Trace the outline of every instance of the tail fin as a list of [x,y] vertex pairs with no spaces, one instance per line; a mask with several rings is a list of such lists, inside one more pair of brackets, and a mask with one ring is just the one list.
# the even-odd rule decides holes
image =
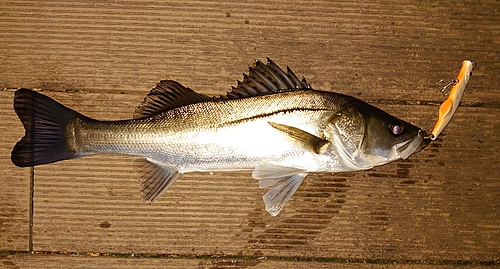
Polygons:
[[90,119],[77,112],[64,106],[56,101],[44,95],[28,89],[20,89],[16,91],[14,99],[14,108],[18,116],[22,122],[26,131],[24,136],[14,147],[11,154],[11,159],[14,164],[21,167],[25,167],[51,163],[63,160],[81,157],[76,153],[69,149],[66,142],[65,131],[67,124],[75,118]]

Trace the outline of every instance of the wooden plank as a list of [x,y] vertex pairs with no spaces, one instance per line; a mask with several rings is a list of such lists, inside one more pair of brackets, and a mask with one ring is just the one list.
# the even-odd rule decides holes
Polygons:
[[253,60],[269,56],[281,65],[291,65],[298,75],[306,76],[316,88],[358,95],[366,99],[431,100],[441,100],[441,96],[436,93],[435,83],[441,79],[449,81],[454,77],[464,59],[476,60],[479,65],[465,97],[464,102],[497,103],[499,84],[498,78],[500,45],[496,37],[500,35],[500,17],[495,12],[498,8],[498,1],[482,1],[478,4],[447,1],[437,3],[426,1],[378,1],[367,3],[360,1],[290,1],[285,4],[278,0],[252,4],[239,1],[132,1],[112,3],[83,3],[79,1],[2,1],[0,24],[0,72],[2,76],[0,87],[12,88],[23,87],[66,90],[71,89],[98,91],[132,91],[150,89],[159,79],[172,78],[200,91],[216,94],[225,93]]
[[[135,268],[213,268],[291,268],[339,268],[348,269],[352,268],[371,269],[393,268],[397,269],[418,268],[424,269],[429,268],[436,268],[441,269],[456,268],[456,265],[446,264],[426,264],[422,262],[387,264],[382,263],[377,264],[358,262],[349,262],[347,261],[338,263],[310,261],[311,262],[295,261],[287,261],[269,260],[264,258],[250,259],[242,259],[226,257],[198,258],[120,258],[105,256],[91,257],[95,254],[82,255],[40,254],[30,255],[32,254],[24,254],[6,255],[0,255],[0,264],[1,268],[14,268],[18,269],[29,268],[48,268],[52,269],[61,268],[118,268],[122,269]],[[480,269],[489,267],[482,265],[469,265],[468,268]]]
[[2,186],[0,189],[0,250],[28,250],[29,246],[29,207],[30,201],[29,197],[30,185],[30,170],[18,168],[13,165],[10,160],[10,153],[17,140],[24,135],[24,131],[12,107],[13,92],[0,92],[0,117],[1,121],[0,128],[0,170],[2,174],[0,181]]
[[[437,112],[435,104],[443,99],[434,84],[441,79],[448,81],[455,76],[464,58],[479,62],[463,100],[470,108],[462,107],[441,138],[429,148],[408,160],[360,173],[310,176],[278,218],[267,216],[260,198],[263,193],[248,173],[195,174],[183,177],[161,200],[152,205],[142,204],[138,194],[137,175],[130,164],[132,159],[120,156],[99,156],[36,168],[34,246],[36,250],[135,253],[213,254],[400,259],[470,260],[498,260],[500,231],[498,200],[500,190],[498,180],[498,142],[500,83],[498,79],[500,20],[497,1],[458,3],[454,1],[426,2],[401,1],[349,2],[319,1],[270,1],[255,3],[236,1],[150,1],[145,2],[5,1],[0,2],[0,88],[28,87],[55,90],[83,91],[79,93],[50,92],[52,96],[78,110],[101,119],[128,118],[150,88],[161,79],[173,79],[206,94],[224,94],[255,58],[271,57],[281,66],[290,65],[298,76],[304,75],[315,88],[345,93],[378,103],[380,107],[430,130]],[[0,249],[27,250],[29,241],[29,169],[18,169],[9,162],[10,150],[23,131],[11,108],[13,92],[3,91],[0,95],[1,122],[0,165],[5,174],[0,192]]]
[[[500,160],[498,153],[499,137],[489,135],[500,127],[500,111],[496,109],[462,107],[441,138],[427,149],[405,161],[400,161],[364,172],[316,175],[308,177],[278,217],[272,217],[265,211],[261,196],[265,193],[251,177],[250,173],[199,173],[185,175],[160,199],[152,205],[141,202],[138,190],[138,176],[132,166],[132,157],[101,155],[37,167],[35,171],[35,203],[34,238],[35,251],[47,251],[145,253],[171,253],[187,255],[225,254],[229,255],[331,257],[371,259],[476,260],[492,260],[498,257],[500,224],[497,198],[500,193],[500,184],[495,166]],[[48,93],[52,97],[64,97],[62,101],[71,107],[78,106],[83,113],[96,118],[126,118],[119,111],[130,111],[126,106],[140,97],[126,94],[68,93]],[[428,125],[437,107],[425,105],[396,105],[380,104],[380,108],[422,126]]]
[[25,268],[49,268],[53,269],[60,268],[136,268],[204,268],[199,266],[200,261],[193,259],[143,259],[125,258],[103,257],[93,257],[89,255],[81,256],[45,254],[37,254],[33,255],[29,254],[18,254],[14,255],[0,255],[0,268],[14,268],[18,269]]

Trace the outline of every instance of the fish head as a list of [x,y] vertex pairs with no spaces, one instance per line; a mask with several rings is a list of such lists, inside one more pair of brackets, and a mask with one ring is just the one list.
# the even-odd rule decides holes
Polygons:
[[431,141],[422,129],[387,113],[358,99],[336,112],[334,116],[329,118],[329,125],[332,132],[331,136],[338,152],[342,155],[348,156],[343,159],[352,160],[351,164],[353,169],[367,169],[375,166],[384,164],[399,159],[404,159],[426,147]]
[[406,159],[411,155],[425,148],[431,141],[424,130],[410,123],[393,116],[379,109],[366,103],[360,110],[365,119],[365,128],[363,140],[361,147],[362,157],[366,160],[372,160],[381,164],[387,163],[399,159]]

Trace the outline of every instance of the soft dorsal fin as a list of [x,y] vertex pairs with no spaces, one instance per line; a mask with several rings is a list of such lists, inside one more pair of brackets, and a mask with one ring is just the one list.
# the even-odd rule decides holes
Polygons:
[[266,65],[257,59],[254,67],[249,66],[249,75],[243,74],[244,77],[242,82],[238,80],[238,84],[236,87],[232,87],[232,91],[227,94],[227,96],[220,98],[236,99],[281,92],[312,89],[311,87],[304,78],[300,81],[290,68],[287,67],[287,71],[286,73],[271,60],[268,57]]
[[207,101],[211,100],[211,98],[205,95],[196,92],[191,89],[186,87],[175,81],[171,80],[162,80],[153,88],[135,112],[134,118],[139,118],[146,117],[158,114],[167,110],[186,105]]

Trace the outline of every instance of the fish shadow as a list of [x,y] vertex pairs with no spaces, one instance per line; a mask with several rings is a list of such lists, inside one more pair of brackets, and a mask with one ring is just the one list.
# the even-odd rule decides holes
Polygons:
[[260,250],[266,249],[281,250],[287,250],[307,244],[315,239],[317,234],[329,226],[332,220],[342,209],[342,205],[346,202],[347,194],[350,188],[348,178],[356,175],[353,173],[344,173],[340,174],[320,174],[308,176],[277,218],[271,216],[260,206],[253,212],[249,214],[243,232],[247,234],[248,238],[246,248],[255,250],[254,255],[261,255]]
[[[380,191],[387,192],[389,196],[393,189],[384,189],[370,188],[369,184],[376,184],[381,181],[402,186],[419,183],[413,176],[414,160],[407,159],[399,161],[386,167],[359,172],[328,174],[315,174],[308,176],[277,218],[270,216],[265,210],[263,206],[259,206],[247,216],[246,223],[242,229],[247,238],[246,248],[253,251],[253,255],[263,255],[265,250],[285,251],[290,250],[305,249],[306,245],[313,243],[318,236],[337,221],[345,226],[346,210],[356,210],[363,215],[356,221],[363,226],[359,228],[362,233],[385,232],[391,228],[391,209],[385,206],[384,201],[378,201],[379,197],[373,197],[368,193]],[[349,201],[349,198],[356,199],[363,197],[362,201]],[[371,190],[364,196],[360,196],[360,192]],[[347,209],[341,209],[347,205]]]

